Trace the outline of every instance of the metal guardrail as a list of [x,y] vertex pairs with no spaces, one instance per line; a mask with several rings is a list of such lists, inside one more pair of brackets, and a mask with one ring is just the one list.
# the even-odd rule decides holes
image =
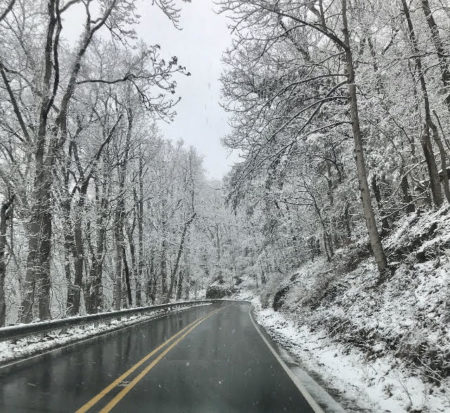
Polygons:
[[217,302],[225,302],[248,303],[248,301],[242,300],[216,299],[211,299],[207,300],[187,301],[135,308],[80,316],[34,323],[9,326],[0,328],[0,341],[13,340],[32,334],[42,334],[51,331],[98,321],[107,321],[115,319],[119,319],[124,316],[131,316],[149,312],[154,312],[160,310],[165,310],[169,311],[173,308],[188,306],[192,306],[200,304],[211,304]]
[[114,311],[94,314],[83,316],[78,316],[61,319],[47,321],[27,324],[16,325],[0,328],[0,341],[13,340],[32,334],[41,334],[51,331],[98,321],[108,321],[114,319],[119,319],[124,316],[131,316],[149,312],[149,313],[161,310],[168,310],[179,307],[190,306],[201,304],[210,304],[215,302],[232,301],[235,300],[200,300],[196,301],[188,301],[172,303]]

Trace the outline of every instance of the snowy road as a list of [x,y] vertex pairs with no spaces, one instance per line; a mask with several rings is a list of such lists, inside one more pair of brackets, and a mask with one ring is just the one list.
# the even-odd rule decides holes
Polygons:
[[271,351],[253,324],[247,304],[217,304],[196,308],[137,325],[77,346],[64,353],[51,353],[43,359],[0,377],[0,412],[48,412],[93,411],[150,412],[209,412],[315,412],[297,386]]

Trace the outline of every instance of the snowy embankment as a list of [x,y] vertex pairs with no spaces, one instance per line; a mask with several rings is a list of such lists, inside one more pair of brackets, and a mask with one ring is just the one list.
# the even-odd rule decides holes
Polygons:
[[396,267],[393,276],[379,285],[375,264],[363,246],[338,251],[332,263],[322,260],[306,263],[296,272],[272,281],[261,293],[261,305],[256,301],[256,317],[272,337],[297,357],[307,370],[319,375],[330,390],[339,394],[359,411],[382,412],[450,412],[450,332],[449,328],[450,230],[450,207],[433,213],[409,216],[383,241],[391,262]]
[[[105,321],[90,322],[79,326],[70,327],[65,329],[56,329],[53,331],[40,334],[31,335],[18,339],[0,342],[0,368],[13,362],[37,355],[72,344],[126,327],[135,324],[159,318],[168,314],[164,308],[150,313],[133,315]],[[180,307],[175,307],[169,312],[173,313],[200,306],[211,305],[208,303],[193,305],[188,305]]]

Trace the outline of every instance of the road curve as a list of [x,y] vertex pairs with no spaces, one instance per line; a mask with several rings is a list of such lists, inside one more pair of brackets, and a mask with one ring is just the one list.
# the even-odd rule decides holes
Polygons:
[[32,364],[26,364],[3,375],[0,369],[0,412],[6,412],[155,412],[159,413],[270,412],[291,412],[308,413],[321,411],[309,397],[281,363],[251,319],[248,304],[237,304],[221,303],[191,309],[127,328],[112,334],[71,347],[70,351],[49,353]]

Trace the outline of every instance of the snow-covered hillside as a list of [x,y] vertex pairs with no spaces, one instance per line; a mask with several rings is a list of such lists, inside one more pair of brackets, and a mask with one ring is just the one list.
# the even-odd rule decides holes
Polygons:
[[405,217],[384,243],[395,268],[392,276],[380,283],[374,262],[365,249],[364,243],[338,251],[330,263],[323,258],[306,262],[296,271],[286,276],[274,276],[259,292],[255,300],[258,320],[276,340],[298,357],[307,368],[319,374],[327,385],[350,401],[347,407],[356,405],[370,411],[387,411],[444,412],[450,409],[449,379],[450,365],[449,295],[450,269],[450,207],[445,207],[435,212]]

